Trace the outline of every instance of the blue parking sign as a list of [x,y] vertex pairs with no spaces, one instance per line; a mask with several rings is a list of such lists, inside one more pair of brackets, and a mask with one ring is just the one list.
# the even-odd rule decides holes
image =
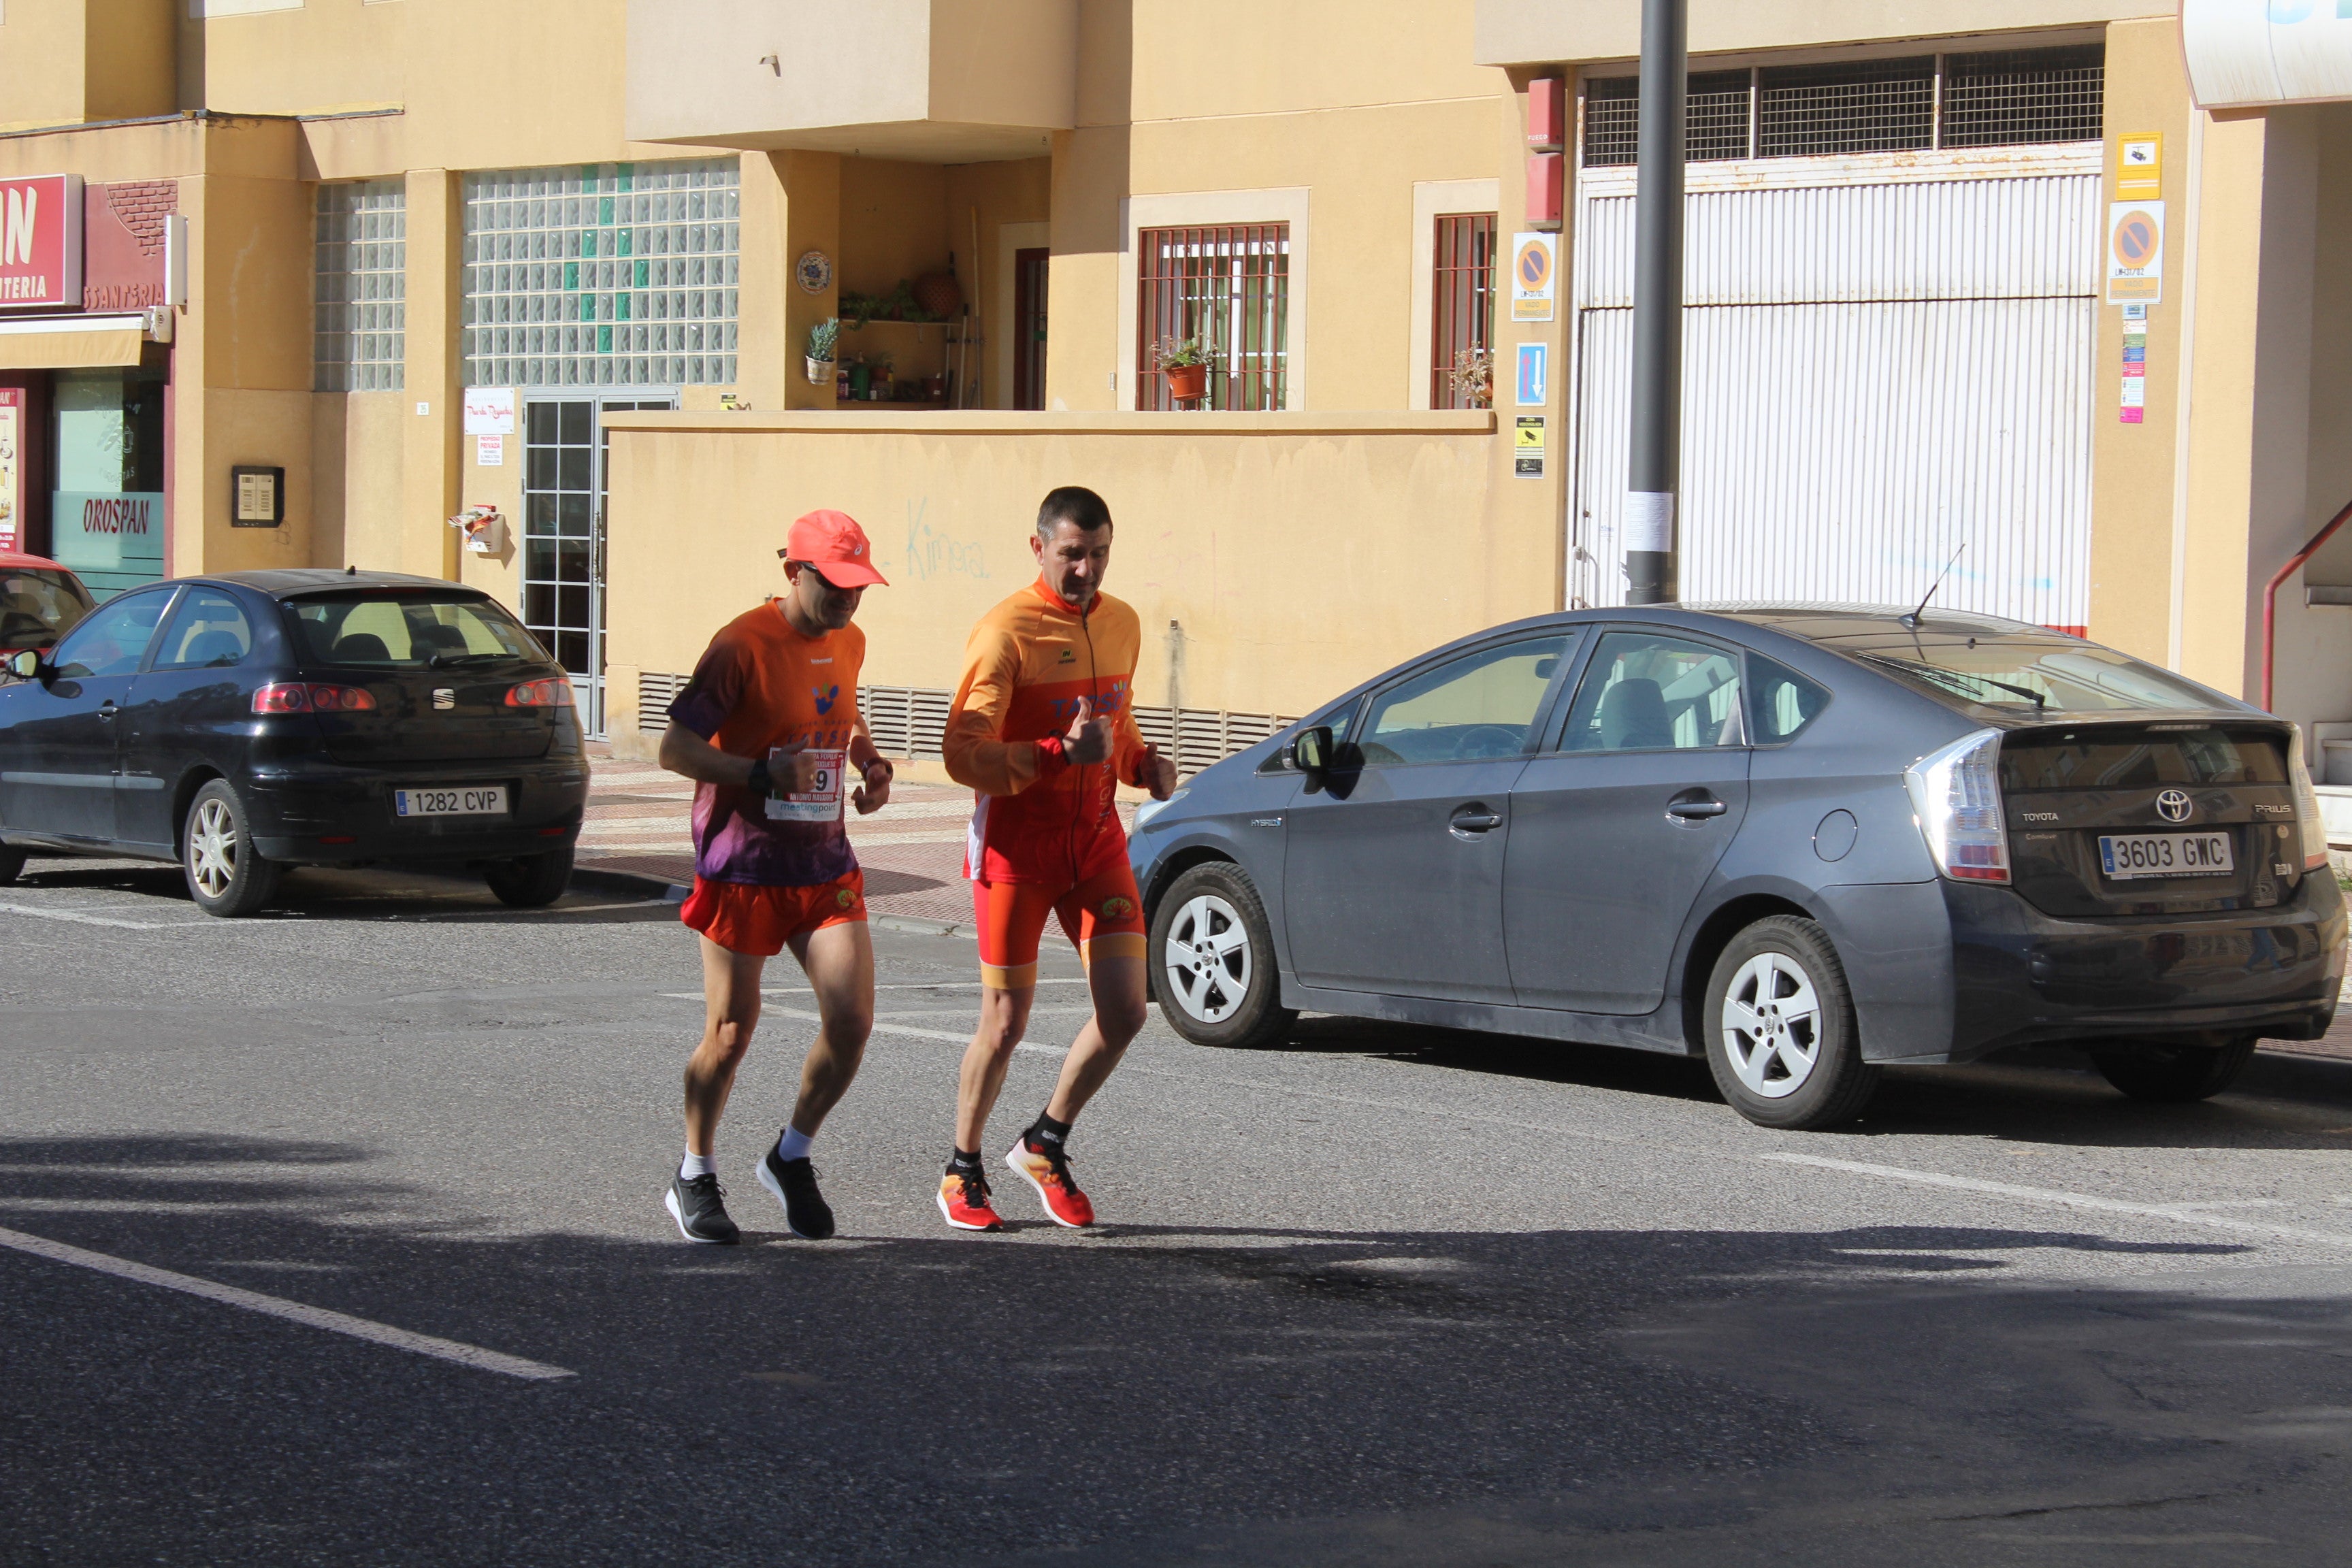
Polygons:
[[1549,384],[1549,344],[1541,342],[1517,344],[1516,404],[1519,406],[1540,406],[1548,404]]

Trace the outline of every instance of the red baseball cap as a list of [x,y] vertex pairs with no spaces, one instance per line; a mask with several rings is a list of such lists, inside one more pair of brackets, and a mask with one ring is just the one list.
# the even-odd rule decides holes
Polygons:
[[888,585],[886,578],[872,566],[870,544],[860,525],[847,514],[835,510],[817,510],[800,517],[792,526],[783,555],[786,559],[803,562],[817,569],[824,578],[838,589],[877,584]]

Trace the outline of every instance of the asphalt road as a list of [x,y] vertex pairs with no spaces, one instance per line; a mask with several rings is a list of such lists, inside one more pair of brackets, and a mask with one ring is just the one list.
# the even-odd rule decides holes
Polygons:
[[[668,907],[580,893],[551,912],[507,912],[470,884],[385,875],[296,876],[282,912],[236,923],[195,913],[172,871],[37,860],[0,913],[0,1561],[24,1563],[1648,1564],[2341,1563],[2352,1468],[2352,1063],[2263,1057],[2238,1092],[2197,1108],[2142,1108],[2064,1067],[1896,1073],[1866,1123],[1844,1135],[1769,1134],[1735,1119],[1693,1062],[1316,1018],[1271,1051],[1202,1051],[1153,1024],[1072,1145],[1105,1226],[1084,1236],[1050,1226],[1006,1180],[1010,1235],[950,1234],[932,1205],[975,963],[968,942],[882,931],[882,1033],[816,1155],[844,1238],[794,1242],[750,1171],[793,1086],[808,1005],[787,964],[736,1096],[722,1151],[742,1248],[684,1245],[659,1203],[678,1148],[677,1079],[700,1020],[692,943]],[[1057,1054],[1018,1057],[990,1154],[1043,1102]],[[1077,1023],[1078,985],[1047,985],[1038,1032],[1057,1047]]]

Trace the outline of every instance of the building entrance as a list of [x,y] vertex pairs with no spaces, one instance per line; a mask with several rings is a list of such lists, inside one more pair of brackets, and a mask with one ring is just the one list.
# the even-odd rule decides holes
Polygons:
[[643,410],[671,410],[677,405],[673,393],[635,392],[625,398],[578,396],[531,397],[526,404],[524,514],[522,528],[524,623],[572,675],[583,729],[593,739],[604,737],[606,437],[604,415]]

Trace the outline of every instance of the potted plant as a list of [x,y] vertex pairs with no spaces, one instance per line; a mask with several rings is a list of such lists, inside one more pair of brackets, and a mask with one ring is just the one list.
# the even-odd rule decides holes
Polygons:
[[807,382],[812,385],[829,385],[835,381],[840,321],[836,316],[815,323],[809,330],[806,342],[804,371]]
[[1213,356],[1199,335],[1183,338],[1170,336],[1160,339],[1154,347],[1155,366],[1167,377],[1169,395],[1175,401],[1198,401],[1205,399]]
[[1453,391],[1471,408],[1484,409],[1491,407],[1494,357],[1491,350],[1465,350],[1456,352],[1449,377]]

